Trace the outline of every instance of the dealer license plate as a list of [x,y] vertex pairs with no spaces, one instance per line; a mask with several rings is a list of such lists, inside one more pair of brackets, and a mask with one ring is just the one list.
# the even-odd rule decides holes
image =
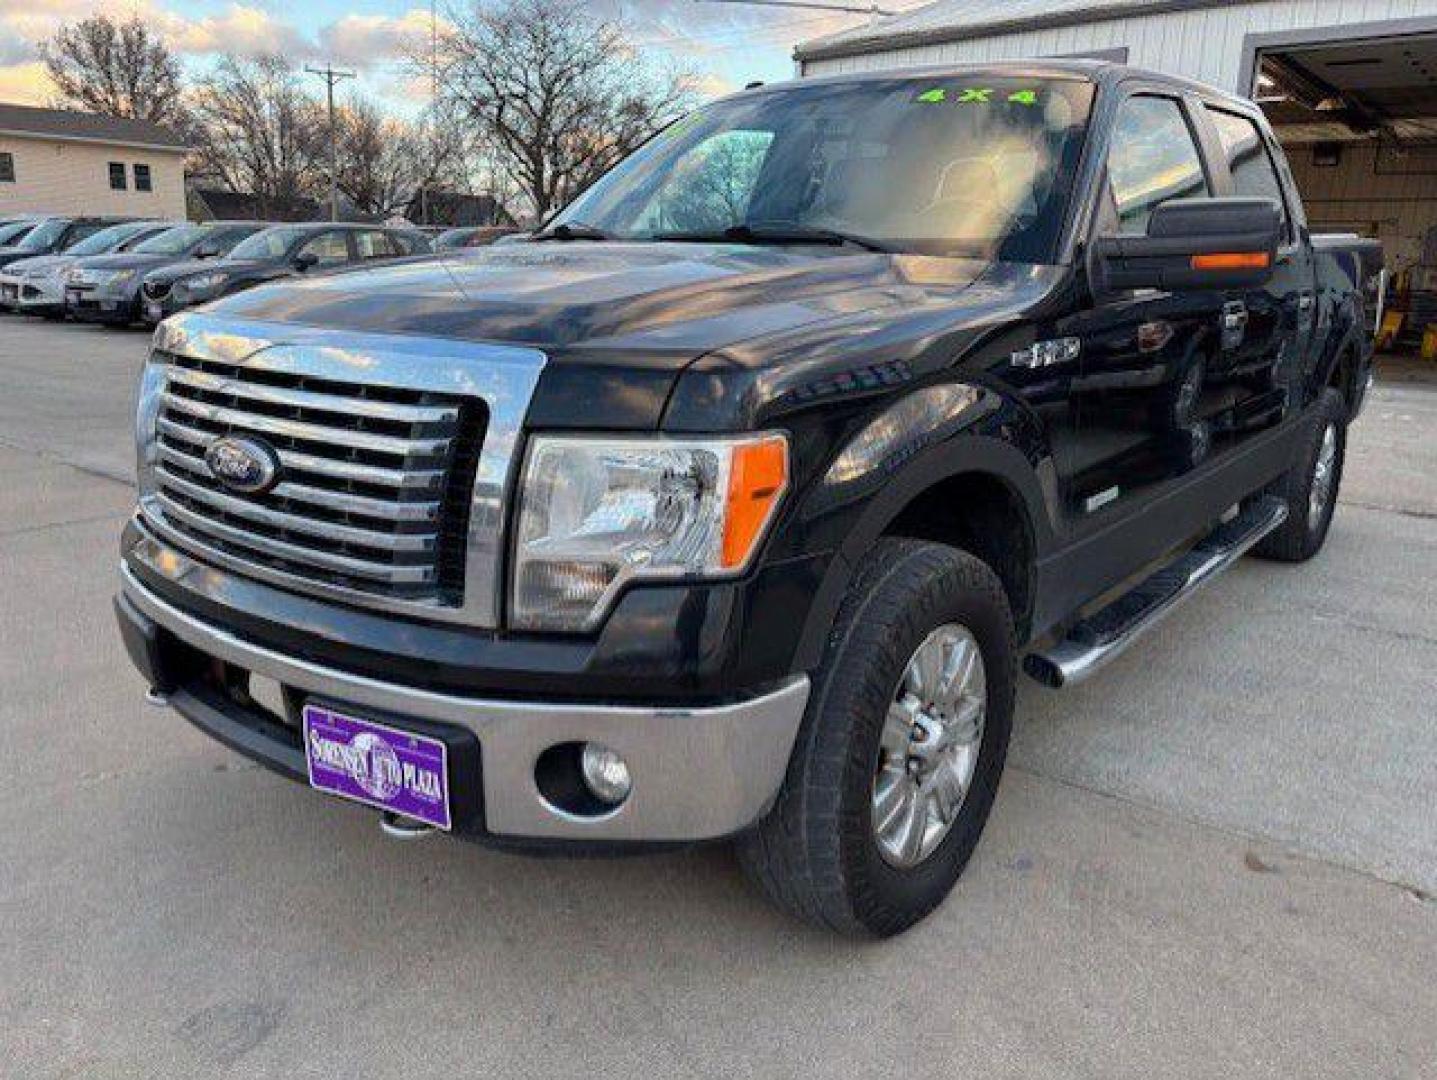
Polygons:
[[323,705],[307,703],[302,713],[309,782],[314,789],[411,818],[444,830],[451,829],[447,766],[447,746],[442,741],[343,713]]

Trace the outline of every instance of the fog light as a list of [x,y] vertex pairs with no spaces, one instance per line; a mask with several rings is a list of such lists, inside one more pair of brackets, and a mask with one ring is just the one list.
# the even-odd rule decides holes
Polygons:
[[596,798],[607,804],[616,805],[622,802],[629,794],[632,784],[629,768],[617,752],[598,744],[585,743],[581,755],[581,771],[585,784]]

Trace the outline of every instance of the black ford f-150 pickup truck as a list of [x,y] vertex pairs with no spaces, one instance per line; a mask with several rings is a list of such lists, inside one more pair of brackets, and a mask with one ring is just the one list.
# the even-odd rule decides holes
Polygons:
[[1361,408],[1372,362],[1365,295],[1381,252],[1356,238],[1312,238],[1280,147],[1254,105],[1187,83],[1110,64],[1059,62],[842,77],[754,89],[707,106],[650,140],[533,236],[512,246],[268,285],[162,322],[138,392],[139,508],[124,533],[118,615],[128,650],[159,700],[234,749],[314,788],[377,808],[391,833],[437,829],[521,850],[625,850],[732,837],[751,876],[784,908],[843,933],[889,935],[912,925],[944,898],[976,846],[1003,772],[1019,669],[1054,687],[1079,682],[1245,551],[1300,562],[1320,550],[1333,514],[1349,424]]

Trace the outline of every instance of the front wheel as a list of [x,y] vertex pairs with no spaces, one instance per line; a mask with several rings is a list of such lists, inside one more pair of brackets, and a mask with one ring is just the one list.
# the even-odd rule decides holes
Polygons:
[[1334,514],[1345,462],[1348,411],[1341,395],[1330,389],[1325,391],[1317,406],[1318,420],[1295,464],[1269,487],[1268,493],[1280,497],[1288,507],[1288,518],[1284,524],[1261,541],[1253,551],[1257,556],[1283,562],[1301,562],[1312,558],[1324,545]]
[[975,848],[993,803],[1006,756],[1015,694],[1016,646],[1011,608],[1001,583],[989,567],[965,552],[934,543],[887,538],[879,542],[857,570],[828,643],[783,787],[771,813],[739,843],[740,860],[750,876],[774,902],[805,920],[846,934],[884,937],[900,933],[927,915],[950,892]]

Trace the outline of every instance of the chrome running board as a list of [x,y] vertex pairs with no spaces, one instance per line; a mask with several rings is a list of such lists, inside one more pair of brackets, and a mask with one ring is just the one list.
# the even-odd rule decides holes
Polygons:
[[1056,645],[1027,654],[1023,666],[1030,678],[1055,689],[1082,683],[1125,650],[1191,596],[1229,568],[1251,548],[1288,519],[1287,504],[1275,497],[1266,495],[1227,523],[1221,524],[1199,542],[1096,613],[1080,621]]

